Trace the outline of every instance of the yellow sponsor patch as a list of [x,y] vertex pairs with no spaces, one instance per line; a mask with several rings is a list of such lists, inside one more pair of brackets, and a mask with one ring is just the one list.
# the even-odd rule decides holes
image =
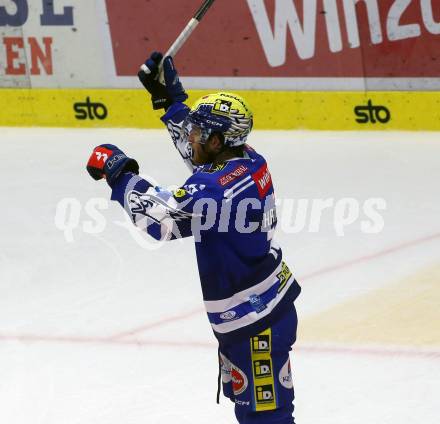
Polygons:
[[174,193],[174,197],[177,198],[181,198],[185,196],[186,194],[187,196],[187,191],[184,189],[177,189]]
[[227,164],[225,163],[221,163],[215,166],[213,166],[208,170],[203,172],[213,173],[221,171],[225,168]]
[[277,292],[280,293],[283,289],[292,275],[292,273],[284,261],[282,263],[282,270],[277,274],[277,278],[278,278],[280,282],[279,287]]
[[272,339],[271,329],[267,329],[256,336],[252,337],[250,341],[251,345],[251,353],[254,387],[255,411],[264,411],[273,410],[277,408],[274,375],[271,354],[271,337]]

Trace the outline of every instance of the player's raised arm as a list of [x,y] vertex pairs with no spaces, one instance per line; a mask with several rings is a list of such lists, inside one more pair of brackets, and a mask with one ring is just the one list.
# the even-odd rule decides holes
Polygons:
[[107,144],[95,147],[87,163],[87,172],[96,180],[105,179],[113,191],[111,199],[120,203],[136,226],[158,240],[170,240],[192,236],[196,224],[192,219],[200,219],[202,215],[193,211],[195,200],[193,196],[185,190],[181,189],[171,192],[156,186],[151,182],[138,176],[139,168],[137,161],[128,157],[120,149],[113,145]]
[[192,162],[192,153],[191,146],[186,142],[182,136],[182,127],[185,119],[189,112],[189,108],[184,103],[188,97],[180,81],[178,74],[171,57],[166,57],[163,61],[163,68],[165,83],[159,83],[158,76],[161,62],[163,58],[162,54],[154,51],[141,67],[138,75],[139,79],[151,96],[152,105],[154,110],[164,109],[166,113],[161,119],[167,127],[175,146],[191,172],[196,168]]

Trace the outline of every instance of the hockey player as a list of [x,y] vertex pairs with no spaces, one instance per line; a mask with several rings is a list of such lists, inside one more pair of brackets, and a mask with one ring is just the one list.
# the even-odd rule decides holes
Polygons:
[[157,240],[171,240],[182,237],[194,237],[203,296],[208,318],[219,344],[219,358],[224,395],[235,403],[235,413],[239,424],[293,424],[293,402],[294,396],[289,353],[296,338],[297,318],[293,302],[300,293],[300,288],[282,257],[282,252],[272,239],[276,223],[275,197],[271,177],[265,159],[245,143],[253,124],[252,112],[243,98],[231,93],[216,93],[199,99],[191,109],[183,103],[187,98],[171,58],[166,58],[164,62],[165,85],[160,84],[156,79],[162,55],[154,52],[143,66],[138,77],[152,96],[153,107],[167,110],[162,120],[166,125],[176,148],[191,171],[191,175],[177,191],[169,192],[138,176],[139,164],[113,145],[102,145],[95,148],[87,164],[87,170],[94,179],[106,179],[112,190],[111,198],[121,204],[132,218],[132,222]]

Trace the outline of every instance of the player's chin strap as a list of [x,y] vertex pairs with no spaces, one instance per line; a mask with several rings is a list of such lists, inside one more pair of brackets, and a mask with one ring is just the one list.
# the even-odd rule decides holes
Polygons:
[[220,351],[220,347],[218,347],[218,375],[217,386],[217,390],[216,403],[219,404],[220,404],[220,399],[221,381],[221,364]]

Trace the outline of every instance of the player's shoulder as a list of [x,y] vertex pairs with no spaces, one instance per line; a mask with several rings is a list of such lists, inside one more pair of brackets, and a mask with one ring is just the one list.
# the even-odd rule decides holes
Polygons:
[[194,179],[203,179],[211,181],[220,185],[221,186],[225,186],[234,181],[253,173],[266,162],[263,156],[258,153],[248,145],[244,145],[244,157],[239,157],[225,161],[226,162],[215,165],[207,165],[200,167],[194,175]]
[[210,165],[200,166],[196,168],[194,172],[179,189],[174,191],[174,198],[179,201],[184,201],[190,198],[193,200],[197,200],[199,198],[211,198],[215,199],[221,196],[217,180],[223,169],[227,167],[227,163],[223,163],[215,166]]
[[248,158],[236,158],[211,167],[205,167],[201,169],[190,178],[190,182],[202,182],[213,190],[218,191],[222,191],[227,187],[247,177],[252,173],[255,166],[254,161]]
[[225,194],[229,194],[236,191],[240,187],[240,192],[253,185],[259,183],[268,171],[266,162],[263,156],[259,154],[249,146],[245,145],[244,156],[239,158],[235,158],[216,165],[206,165],[198,168],[194,174],[187,180],[185,187],[203,187],[203,189],[191,194],[204,197],[213,197],[224,198]]
[[243,158],[236,158],[227,162],[228,166],[223,169],[218,175],[217,182],[220,186],[227,188],[240,182],[254,179],[259,173],[262,168],[267,168],[266,161],[263,156],[258,153],[248,145],[245,145],[244,154]]

